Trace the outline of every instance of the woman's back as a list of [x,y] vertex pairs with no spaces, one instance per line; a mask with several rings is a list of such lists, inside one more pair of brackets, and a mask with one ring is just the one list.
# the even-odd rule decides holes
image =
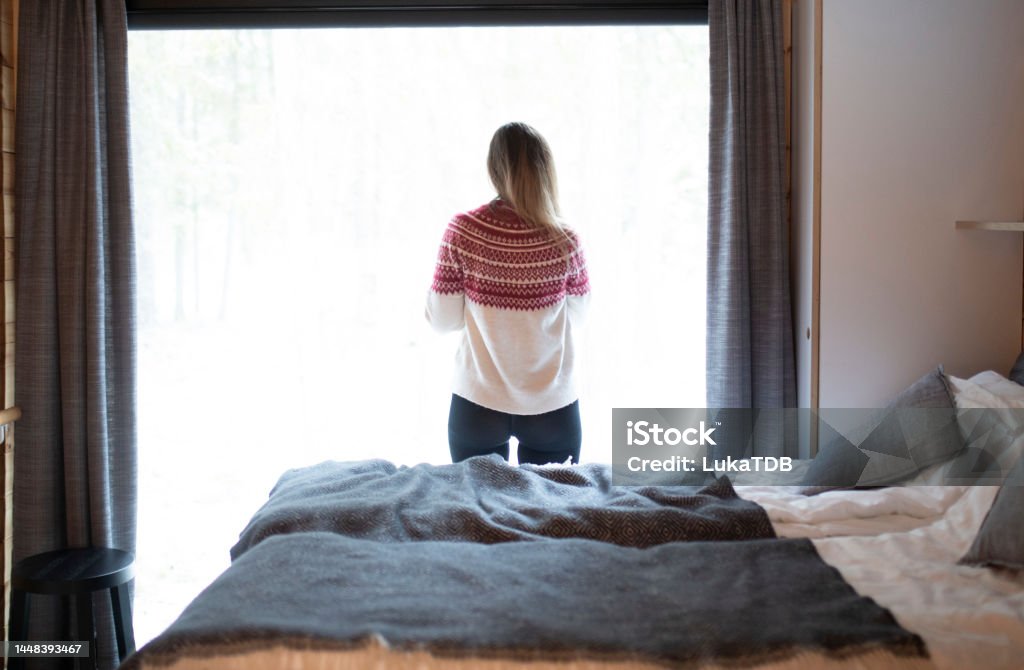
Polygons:
[[559,212],[556,175],[550,146],[534,128],[514,121],[499,128],[492,137],[486,166],[498,197],[487,204],[454,217],[444,232],[425,313],[432,326],[439,331],[461,330],[462,340],[457,354],[448,430],[453,461],[494,452],[508,459],[511,436],[518,439],[519,462],[579,461],[582,431],[573,374],[575,362],[573,330],[581,320],[590,292],[587,271],[578,236],[562,224]]
[[549,230],[526,223],[507,203],[497,200],[454,217],[444,233],[427,308],[427,317],[439,331],[465,328],[456,361],[454,393],[485,407],[513,414],[539,414],[565,406],[577,398],[573,382],[574,354],[572,328],[579,323],[590,290],[584,258],[576,235],[567,229],[565,237],[555,237]]

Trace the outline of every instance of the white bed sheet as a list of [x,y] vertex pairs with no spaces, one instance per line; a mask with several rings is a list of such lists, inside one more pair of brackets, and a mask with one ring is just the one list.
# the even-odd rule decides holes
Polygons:
[[877,535],[882,533],[907,531],[930,524],[940,518],[965,493],[966,487],[940,486],[913,486],[864,490],[836,490],[813,496],[803,496],[796,487],[765,486],[736,487],[738,495],[761,505],[766,510],[776,532],[781,537],[797,537],[818,538],[853,535]]
[[811,537],[825,561],[837,568],[857,591],[891,610],[903,626],[921,635],[928,645],[934,666],[941,669],[982,668],[1017,670],[1024,668],[1024,573],[957,565],[958,560],[967,552],[997,493],[999,487],[909,486],[861,491],[840,490],[808,497],[789,487],[737,487],[739,495],[763,505],[780,537]]
[[970,668],[1017,670],[1024,668],[1024,573],[956,565],[970,546],[997,492],[997,487],[966,487],[941,517],[912,530],[868,536],[833,537],[813,540],[824,560],[837,568],[857,591],[889,609],[904,627],[925,638],[935,666],[943,670]]

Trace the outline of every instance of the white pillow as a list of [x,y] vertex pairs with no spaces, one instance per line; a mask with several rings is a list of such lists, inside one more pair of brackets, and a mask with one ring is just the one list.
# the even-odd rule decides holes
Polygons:
[[947,375],[947,380],[953,395],[953,399],[957,408],[1024,408],[1024,386],[1010,380],[996,372],[989,370],[977,374],[967,380]]
[[[986,371],[977,374],[966,380],[951,376],[946,376],[958,411],[957,421],[959,429],[966,445],[982,449],[992,456],[1004,473],[1010,470],[1024,452],[1024,387],[993,371]],[[946,466],[946,472],[926,472],[931,480],[945,475],[950,468]],[[940,468],[951,464],[939,464]]]

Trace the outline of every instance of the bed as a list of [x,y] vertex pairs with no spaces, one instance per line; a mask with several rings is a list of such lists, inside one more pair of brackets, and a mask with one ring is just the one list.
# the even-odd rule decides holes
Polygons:
[[517,668],[570,670],[687,667],[828,668],[1020,668],[1024,662],[1024,571],[960,563],[976,547],[1011,487],[927,485],[946,464],[936,463],[909,486],[829,491],[810,497],[799,487],[735,485],[725,476],[701,486],[612,487],[608,465],[512,467],[493,455],[451,465],[399,468],[383,461],[327,463],[286,473],[232,547],[232,565],[187,607],[175,623],[125,662],[124,668]]

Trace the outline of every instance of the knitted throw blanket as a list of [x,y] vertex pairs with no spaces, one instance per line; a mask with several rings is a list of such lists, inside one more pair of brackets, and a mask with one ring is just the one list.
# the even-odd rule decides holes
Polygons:
[[[483,545],[465,542],[422,542],[391,544],[353,539],[330,533],[301,533],[270,538],[245,554],[196,599],[167,631],[127,660],[122,670],[137,670],[186,660],[184,667],[218,668],[217,657],[279,647],[335,653],[312,655],[302,667],[330,668],[391,667],[401,660],[403,651],[422,651],[441,658],[573,661],[647,661],[666,668],[745,667],[799,656],[807,668],[821,667],[825,659],[870,654],[858,667],[919,667],[927,652],[920,637],[902,628],[887,610],[855,592],[835,569],[824,562],[806,539],[671,543],[643,549],[575,539]],[[394,652],[372,666],[361,662],[366,646],[381,643]]]
[[704,487],[690,486],[612,487],[610,466],[599,464],[565,467],[512,466],[496,455],[475,457],[457,464],[398,467],[386,461],[329,462],[284,473],[273,490],[267,503],[255,514],[231,551],[234,560],[269,536],[314,531],[328,531],[340,535],[389,543],[441,540],[490,544],[556,538],[585,538],[624,546],[643,547],[685,540],[720,541],[776,537],[766,513],[758,504],[739,498],[726,477]]

